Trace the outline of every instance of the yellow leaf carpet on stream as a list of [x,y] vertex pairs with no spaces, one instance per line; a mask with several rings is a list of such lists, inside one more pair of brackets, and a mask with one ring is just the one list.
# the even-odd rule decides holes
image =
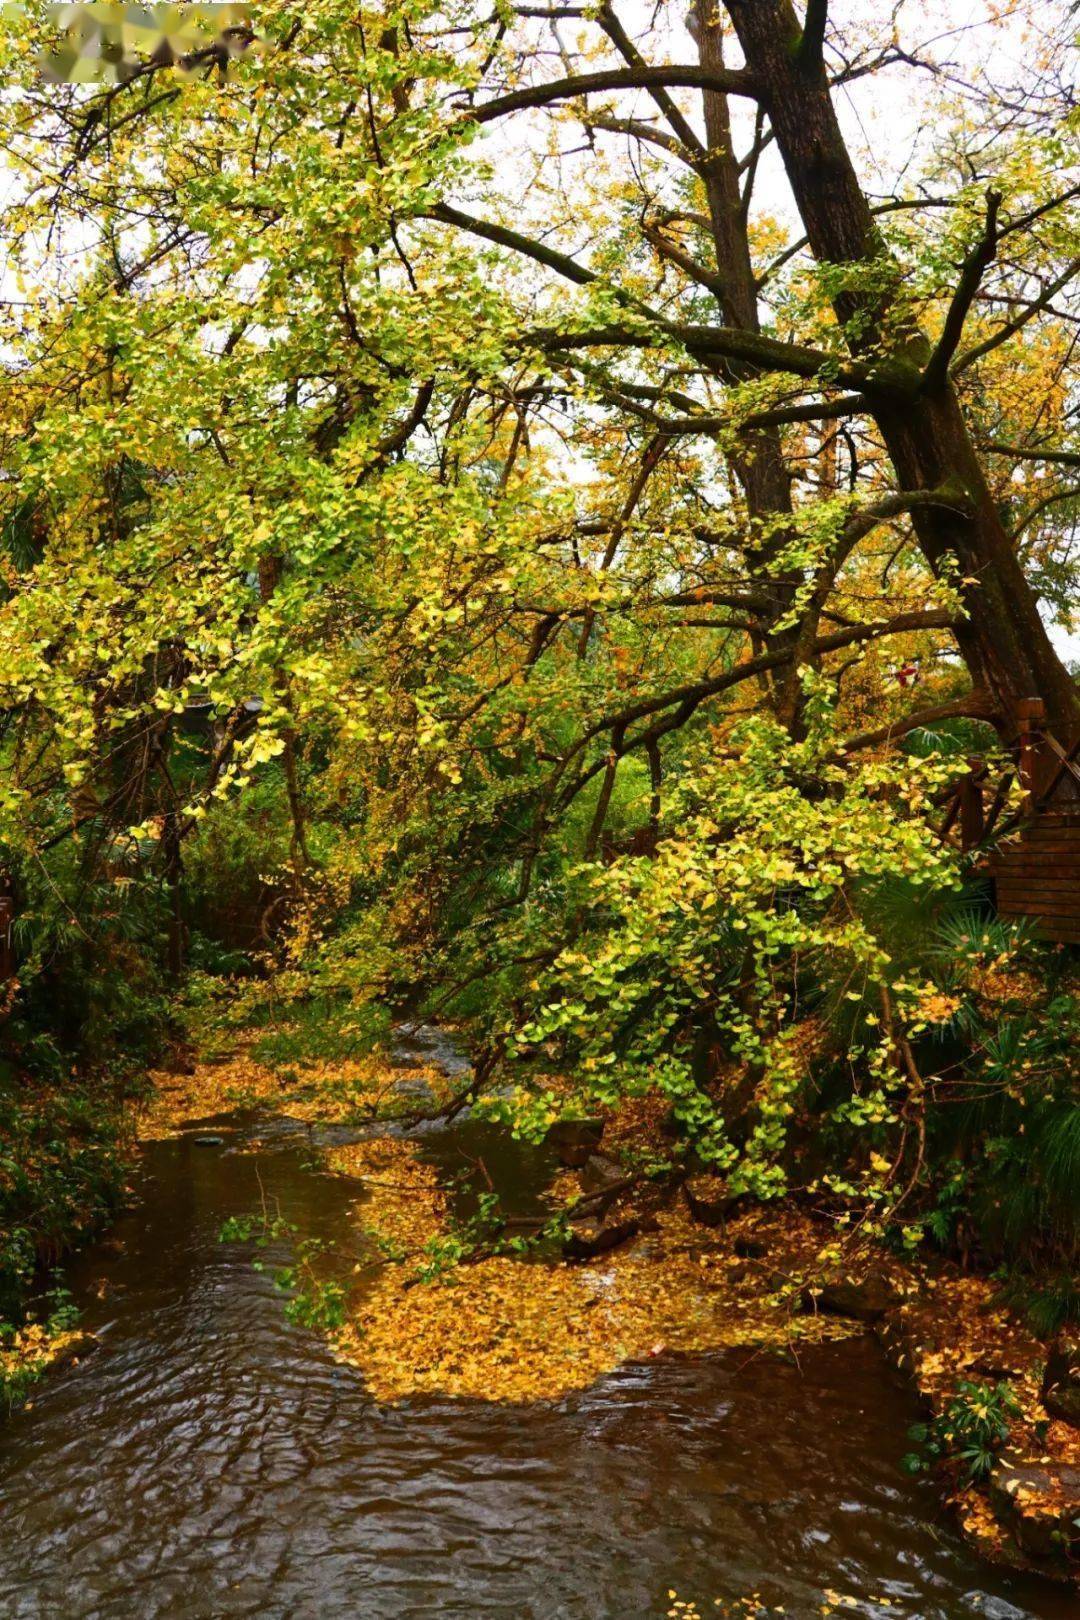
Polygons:
[[[551,1400],[587,1387],[623,1362],[669,1351],[691,1353],[744,1345],[748,1354],[862,1332],[857,1322],[799,1310],[798,1300],[826,1276],[856,1276],[863,1265],[888,1274],[900,1301],[888,1324],[893,1351],[934,1410],[940,1412],[961,1378],[1004,1372],[1020,1399],[1021,1412],[1010,1435],[1009,1456],[1077,1465],[1075,1434],[1062,1423],[1046,1424],[1038,1395],[1045,1350],[1006,1309],[994,1307],[992,1282],[963,1275],[948,1262],[905,1267],[879,1250],[858,1256],[838,1244],[836,1227],[780,1204],[754,1208],[713,1231],[694,1222],[678,1194],[655,1211],[655,1229],[586,1264],[547,1263],[502,1255],[463,1261],[427,1282],[417,1280],[418,1267],[451,1232],[449,1193],[411,1139],[379,1135],[322,1152],[326,1166],[358,1189],[336,1258],[338,1276],[359,1252],[347,1292],[344,1324],[327,1335],[336,1358],[358,1369],[374,1397],[388,1404],[421,1394],[511,1402]],[[400,1107],[401,1073],[377,1058],[348,1064],[309,1063],[281,1074],[256,1062],[243,1042],[228,1060],[198,1064],[187,1075],[159,1074],[138,1126],[144,1139],[176,1135],[184,1124],[241,1108],[323,1124],[356,1122]],[[968,1487],[952,1495],[962,1530],[985,1555],[1015,1563],[1015,1551],[981,1487]],[[654,1141],[663,1100],[638,1098],[607,1118],[603,1148],[614,1155]],[[557,1175],[546,1195],[553,1215],[571,1205],[582,1189],[575,1173]],[[450,1084],[441,1069],[414,1069],[409,1078],[425,1082],[440,1105],[450,1097]]]
[[[431,1282],[416,1282],[416,1272],[427,1245],[447,1233],[448,1201],[433,1167],[423,1162],[411,1140],[381,1136],[324,1152],[329,1169],[364,1183],[352,1216],[370,1242],[372,1259],[356,1267],[343,1327],[329,1335],[336,1356],[359,1369],[375,1397],[388,1403],[421,1393],[506,1401],[551,1400],[589,1385],[622,1362],[668,1351],[697,1352],[728,1346],[780,1345],[859,1331],[835,1318],[795,1314],[777,1273],[777,1253],[793,1276],[810,1270],[823,1235],[792,1215],[759,1211],[718,1233],[693,1224],[680,1198],[658,1212],[656,1230],[588,1264],[543,1263],[500,1255],[462,1263]],[[401,1076],[374,1059],[342,1067],[316,1063],[283,1077],[259,1065],[243,1050],[225,1063],[198,1065],[190,1076],[160,1075],[141,1130],[144,1136],[172,1135],[183,1122],[241,1106],[270,1107],[290,1117],[326,1123],[356,1118],[360,1109],[385,1099]],[[766,1266],[740,1260],[733,1247],[736,1234],[760,1236],[771,1252]],[[550,1188],[552,1214],[580,1189],[576,1177],[567,1172]],[[447,1084],[440,1071],[418,1071],[439,1096]],[[355,1249],[355,1233],[343,1233],[343,1246]],[[404,1259],[382,1260],[379,1246]]]

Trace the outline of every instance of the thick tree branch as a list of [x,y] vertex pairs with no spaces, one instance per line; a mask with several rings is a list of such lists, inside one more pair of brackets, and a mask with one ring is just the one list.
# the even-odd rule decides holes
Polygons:
[[953,375],[957,375],[986,354],[1001,346],[1025,327],[1027,323],[1048,307],[1056,295],[1075,278],[1080,270],[1080,257],[1071,261],[1059,277],[1049,284],[1038,298],[1029,302],[1020,314],[986,339],[964,351],[951,368]]
[[434,391],[435,383],[433,378],[422,383],[419,387],[412,407],[406,417],[380,440],[376,446],[376,457],[382,459],[403,448],[423,421]]
[[811,401],[753,413],[741,419],[741,427],[754,428],[783,425],[797,422],[836,420],[866,413],[870,408],[870,403],[864,394],[849,394],[827,401]]
[[[612,753],[617,759],[636,747],[649,746],[687,723],[705,701],[736,685],[778,667],[790,659],[790,648],[775,649],[739,664],[710,679],[682,687],[662,697],[646,701],[596,723],[577,742],[560,763],[549,789],[553,793],[560,777],[593,738],[608,730],[621,741],[612,744],[611,753],[578,773],[560,794],[555,807],[563,811],[595,775],[606,769]],[[950,627],[954,621],[944,609],[900,615],[889,621],[856,626],[819,639],[810,650],[812,656],[887,635],[925,629]],[[664,713],[668,708],[674,711],[651,726],[628,737],[629,727],[637,720]]]
[[[683,113],[664,88],[659,87],[651,91],[653,101],[667,119],[670,126],[686,150],[699,160],[706,158],[706,148]],[[598,23],[630,68],[639,69],[648,65],[614,13],[612,6],[605,0],[598,15]]]
[[986,194],[987,211],[983,233],[964,261],[959,282],[947,313],[940,339],[923,372],[922,387],[924,392],[931,393],[941,389],[947,381],[952,360],[961,339],[966,318],[986,270],[996,255],[999,210],[1003,199],[1001,193],[991,189]]
[[[617,727],[624,727],[670,708],[692,704],[695,708],[708,699],[752,677],[778,667],[790,658],[790,649],[781,647],[759,654],[713,676],[638,702],[593,722],[563,761],[563,766],[595,737]],[[888,619],[849,626],[817,639],[811,650],[815,657],[853,645],[891,635],[925,630],[954,628],[956,617],[944,608],[901,613]]]
[[462,112],[462,122],[486,123],[517,111],[561,101],[578,99],[599,92],[638,89],[695,88],[751,98],[757,98],[758,88],[755,78],[743,70],[719,71],[706,69],[697,64],[607,69],[552,81],[507,94]]
[[686,414],[681,418],[665,418],[652,411],[640,410],[640,414],[653,425],[672,435],[717,432],[729,427],[741,431],[794,423],[843,419],[868,412],[871,408],[869,400],[863,394],[849,394],[830,400],[806,401],[753,412],[744,417],[703,412],[698,401],[680,391],[624,382],[618,390],[607,388],[604,393],[615,402],[629,409],[640,409],[631,404],[635,398],[680,407]]
[[[599,280],[595,273],[580,265],[572,258],[505,226],[476,218],[446,204],[439,204],[423,216],[452,226],[490,241],[542,264],[578,285],[589,285]],[[637,303],[628,295],[624,295],[628,305]]]
[[[953,198],[918,198],[914,199],[895,199],[874,206],[869,210],[872,216],[877,217],[897,212],[917,211],[926,208],[934,209],[941,208],[949,209],[959,206]],[[762,289],[776,273],[801,252],[809,247],[809,238],[804,235],[779,254],[763,271],[757,281],[758,288]]]
[[680,222],[692,225],[704,232],[711,238],[712,226],[712,221],[707,215],[694,210],[670,208],[657,212],[656,220],[659,225],[663,225]]
[[836,357],[817,349],[772,338],[737,328],[688,325],[655,319],[651,329],[616,326],[599,327],[585,332],[565,332],[541,328],[526,335],[525,341],[550,351],[595,347],[650,348],[667,339],[682,344],[695,357],[708,362],[731,360],[750,365],[762,371],[786,373],[810,379],[818,378],[824,367],[831,367],[840,382],[894,398],[911,395],[909,372],[903,366],[892,369],[884,362],[875,366],[856,361],[836,362]]
[[823,57],[829,0],[807,0],[803,30],[798,50],[798,64],[805,72],[815,74],[823,70]]
[[[912,380],[903,368],[884,362],[872,365],[846,360],[836,367],[836,357],[808,346],[789,343],[740,328],[693,326],[667,321],[629,294],[615,288],[614,292],[628,307],[637,310],[662,332],[682,343],[693,354],[715,360],[736,360],[766,371],[788,372],[806,378],[816,378],[825,367],[835,366],[837,381],[890,396],[910,393]],[[588,286],[600,278],[573,259],[508,227],[475,218],[446,204],[439,204],[425,216],[475,234],[542,264],[576,284]],[[529,335],[528,340],[550,350],[589,347],[651,347],[659,340],[650,331],[608,326],[585,333],[561,333],[542,328]],[[756,427],[770,425],[763,420],[746,424]],[[832,414],[831,410],[814,413],[823,418]],[[837,414],[850,414],[846,408],[838,408]]]
[[725,431],[746,432],[793,423],[831,420],[859,414],[869,409],[869,403],[863,395],[851,395],[833,402],[812,402],[753,413],[745,417],[699,412],[679,418],[667,418],[619,397],[615,391],[608,391],[609,397],[639,415],[667,437],[704,435],[712,436]]
[[643,236],[654,248],[660,257],[682,269],[688,277],[711,292],[718,302],[723,301],[724,285],[720,276],[697,263],[690,255],[664,235],[659,228],[647,224],[642,227]]
[[600,115],[584,117],[585,127],[610,133],[627,135],[637,140],[657,146],[693,169],[699,168],[700,160],[688,152],[684,144],[673,135],[643,120]]
[[957,497],[940,490],[898,492],[851,512],[843,527],[842,534],[849,545],[854,544],[880,524],[893,518],[916,510],[935,507],[970,516],[970,503],[963,497]]
[[1020,460],[1030,460],[1071,467],[1080,467],[1080,452],[1020,446],[993,442],[981,442],[976,447],[984,453],[1014,457]]
[[840,751],[843,755],[898,740],[912,731],[948,718],[972,718],[991,722],[994,717],[994,707],[988,693],[973,691],[964,697],[930,706],[884,726],[852,736],[843,743]]
[[771,604],[771,600],[767,593],[753,590],[740,591],[704,586],[654,600],[648,606],[682,607],[724,606],[758,613],[767,612]]

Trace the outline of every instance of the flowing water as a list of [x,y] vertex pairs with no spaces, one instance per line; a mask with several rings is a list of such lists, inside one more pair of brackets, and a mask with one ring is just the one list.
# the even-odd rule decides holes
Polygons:
[[[336,1366],[317,1336],[288,1324],[269,1272],[252,1270],[250,1249],[216,1240],[224,1218],[278,1205],[304,1236],[339,1237],[358,1186],[320,1171],[305,1127],[233,1117],[176,1139],[147,1147],[138,1202],[104,1242],[71,1266],[68,1280],[102,1342],[82,1363],[46,1382],[32,1406],[0,1431],[0,1616],[5,1620],[233,1620],[382,1620],[391,1616],[515,1620],[650,1620],[667,1612],[671,1588],[709,1614],[714,1601],[757,1593],[795,1620],[819,1616],[827,1588],[859,1600],[851,1613],[883,1620],[1063,1620],[1077,1610],[1065,1592],[980,1567],[936,1517],[933,1492],[898,1470],[914,1402],[868,1338],[806,1349],[799,1367],[772,1354],[743,1351],[630,1365],[556,1406],[514,1407],[430,1399],[380,1409],[353,1370]],[[427,1137],[429,1153],[447,1163],[482,1152],[495,1181],[522,1183],[526,1205],[542,1185],[546,1166],[528,1157],[511,1166],[468,1126]]]

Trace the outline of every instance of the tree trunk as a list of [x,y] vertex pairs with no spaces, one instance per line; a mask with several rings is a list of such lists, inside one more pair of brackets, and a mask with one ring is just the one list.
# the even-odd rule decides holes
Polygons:
[[[726,325],[753,333],[760,333],[758,294],[741,191],[739,166],[734,154],[728,100],[721,92],[704,91],[702,98],[708,156],[701,168],[708,202],[716,266],[721,286],[720,307]],[[771,603],[767,622],[762,627],[762,645],[769,650],[796,645],[797,629],[794,625],[774,635],[772,628],[792,606],[798,581],[777,577],[775,559],[790,537],[790,529],[773,530],[775,517],[793,515],[790,483],[778,428],[759,429],[748,437],[746,452],[731,459],[743,491],[752,530],[767,532],[747,549],[747,560],[755,583]],[[703,67],[720,70],[725,67],[718,0],[696,0],[688,25]],[[778,715],[791,730],[799,731],[801,703],[799,673],[794,660],[782,673],[773,696]],[[752,375],[751,367],[728,367],[733,380]]]
[[955,391],[948,377],[931,389],[919,385],[931,349],[928,338],[913,324],[887,335],[885,317],[892,300],[888,256],[844,143],[819,53],[801,50],[801,27],[790,0],[725,0],[748,66],[758,83],[811,248],[819,263],[881,266],[870,291],[857,278],[834,294],[833,306],[853,352],[866,356],[884,348],[911,373],[910,395],[872,399],[867,409],[878,425],[903,490],[954,488],[964,509],[926,508],[913,513],[914,530],[929,567],[940,574],[950,554],[960,567],[967,619],[957,631],[958,645],[973,679],[993,700],[1002,730],[1011,732],[1018,703],[1036,695],[1046,702],[1049,726],[1071,734],[1080,722],[1080,698],[1042,623],[1036,599],[996,508]]
[[[293,708],[287,675],[283,668],[275,671],[277,693],[290,720],[283,730],[283,764],[292,829],[291,848],[294,882],[297,892],[301,890],[310,859],[306,836],[306,821],[297,765],[297,737],[292,721]],[[279,585],[282,572],[282,560],[274,555],[261,559],[259,566],[260,597],[264,603],[269,601]]]

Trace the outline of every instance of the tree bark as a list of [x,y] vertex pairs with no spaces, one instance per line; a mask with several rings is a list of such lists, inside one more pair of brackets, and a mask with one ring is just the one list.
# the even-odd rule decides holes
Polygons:
[[[701,94],[708,154],[701,168],[706,190],[720,292],[718,301],[726,325],[757,335],[761,332],[757,288],[741,191],[739,166],[734,151],[727,95],[713,89]],[[777,516],[793,516],[791,488],[778,427],[765,427],[748,434],[746,452],[732,459],[744,495],[751,526],[755,531],[772,524]],[[773,634],[770,627],[782,619],[794,600],[797,581],[776,577],[775,559],[791,531],[780,529],[747,549],[754,582],[761,588],[771,605],[761,632],[766,649],[795,645],[795,627]],[[689,24],[702,67],[720,76],[725,70],[719,0],[695,0]],[[801,690],[798,670],[793,663],[781,673],[772,697],[779,716],[790,729],[798,732]],[[753,367],[731,365],[732,377],[753,375]]]

